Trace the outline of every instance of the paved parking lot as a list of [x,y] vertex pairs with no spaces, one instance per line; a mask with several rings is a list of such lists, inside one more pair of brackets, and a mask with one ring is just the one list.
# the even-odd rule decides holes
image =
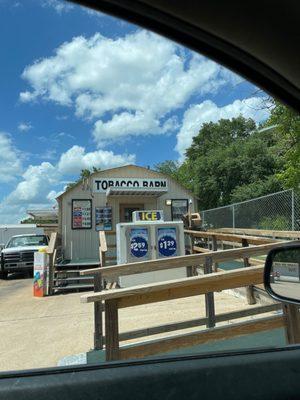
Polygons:
[[[32,279],[25,279],[21,276],[14,276],[6,281],[0,281],[0,371],[7,370],[23,369],[56,366],[61,359],[70,355],[86,352],[93,347],[93,305],[80,303],[81,293],[68,294],[42,298],[35,298],[32,294]],[[204,316],[204,296],[197,296],[189,298],[152,304],[120,310],[120,332],[134,329],[147,327],[170,322],[177,322]],[[218,313],[252,307],[245,304],[245,300],[226,293],[215,293],[216,311]]]

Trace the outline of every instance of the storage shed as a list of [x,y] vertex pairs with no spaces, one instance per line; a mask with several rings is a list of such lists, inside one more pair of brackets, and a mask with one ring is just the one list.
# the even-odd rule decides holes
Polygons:
[[122,166],[93,173],[89,178],[82,181],[66,191],[57,198],[59,209],[58,217],[59,231],[61,233],[64,259],[69,260],[97,259],[99,247],[98,232],[103,229],[107,234],[109,244],[113,247],[115,243],[115,235],[116,225],[120,222],[132,222],[132,212],[138,210],[162,210],[166,221],[181,220],[181,214],[197,211],[197,199],[192,192],[186,189],[170,177],[153,170],[133,165]]

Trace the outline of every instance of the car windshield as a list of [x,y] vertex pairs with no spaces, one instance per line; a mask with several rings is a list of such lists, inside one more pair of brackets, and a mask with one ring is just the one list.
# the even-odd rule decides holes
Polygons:
[[[279,347],[289,343],[281,304],[273,302],[263,287],[263,266],[268,250],[300,237],[300,116],[242,77],[204,56],[166,38],[120,19],[82,7],[75,3],[57,0],[0,0],[1,53],[0,96],[0,243],[8,243],[1,257],[0,274],[0,371],[137,359],[150,356],[190,354],[270,346]],[[47,245],[47,254],[32,251],[29,246]],[[276,285],[282,284],[283,274],[277,268]]]
[[44,235],[34,235],[30,236],[25,236],[15,237],[10,240],[7,246],[7,248],[19,247],[24,246],[47,246],[48,244],[47,237]]

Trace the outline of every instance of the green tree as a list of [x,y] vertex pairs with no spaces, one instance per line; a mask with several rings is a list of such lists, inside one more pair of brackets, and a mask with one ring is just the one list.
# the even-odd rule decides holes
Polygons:
[[271,110],[271,114],[265,125],[268,126],[273,126],[275,131],[277,132],[278,146],[284,161],[281,171],[277,175],[278,177],[286,188],[290,188],[299,189],[300,187],[300,115],[290,108],[282,104],[275,100],[272,100],[273,104],[273,108]]
[[186,153],[186,160],[179,169],[179,176],[181,168],[185,170],[185,178],[189,183],[189,185],[199,198],[200,208],[205,209],[220,206],[270,193],[282,189],[281,183],[275,175],[281,169],[282,161],[278,155],[276,138],[271,130],[260,132],[256,129],[256,123],[251,119],[241,117],[228,120],[223,119],[215,123],[210,122],[203,125],[198,134],[193,140],[192,144]]
[[93,166],[92,169],[82,169],[80,175],[78,179],[74,182],[69,183],[66,187],[66,190],[68,190],[77,185],[77,184],[85,179],[89,178],[93,173],[101,171],[101,168],[98,168]]
[[171,160],[166,160],[165,162],[159,163],[154,166],[154,170],[155,170],[163,174],[173,177],[174,179],[178,179],[178,175],[180,166],[178,162]]
[[155,170],[161,173],[169,176],[180,183],[180,184],[188,189],[192,189],[193,186],[192,183],[190,174],[189,174],[185,164],[181,165],[180,164],[179,162],[171,160],[166,160],[166,161],[156,164],[154,167]]

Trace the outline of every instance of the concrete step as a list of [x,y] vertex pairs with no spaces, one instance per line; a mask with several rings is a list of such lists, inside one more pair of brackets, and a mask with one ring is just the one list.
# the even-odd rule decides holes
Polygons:
[[74,291],[78,291],[85,290],[85,291],[89,290],[93,290],[94,286],[89,284],[69,284],[65,286],[54,286],[54,291],[57,292],[66,292],[70,291],[70,292]]
[[58,277],[54,278],[54,282],[67,281],[65,282],[74,281],[91,281],[92,284],[93,282],[93,277],[91,276],[76,276],[72,277]]

